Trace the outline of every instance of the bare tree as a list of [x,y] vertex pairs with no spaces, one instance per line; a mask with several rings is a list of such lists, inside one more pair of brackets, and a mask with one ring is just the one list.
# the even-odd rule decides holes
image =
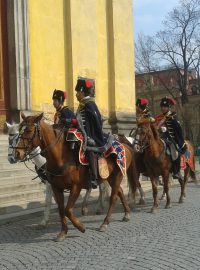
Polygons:
[[164,22],[164,30],[157,33],[157,41],[156,43],[157,47],[156,51],[162,58],[164,60],[172,65],[176,69],[177,77],[177,82],[181,96],[181,101],[182,105],[188,103],[187,88],[188,90],[188,74],[195,60],[195,56],[198,51],[200,47],[200,43],[197,38],[197,34],[200,29],[200,0],[181,0],[179,6],[175,8],[169,13]]
[[155,71],[158,67],[158,63],[155,52],[155,48],[154,38],[150,36],[140,33],[137,38],[136,42],[135,43],[135,59],[136,73],[144,73],[143,78],[144,86],[143,90],[141,94],[147,97],[150,101],[150,105],[154,114],[154,98],[152,78],[151,72]]

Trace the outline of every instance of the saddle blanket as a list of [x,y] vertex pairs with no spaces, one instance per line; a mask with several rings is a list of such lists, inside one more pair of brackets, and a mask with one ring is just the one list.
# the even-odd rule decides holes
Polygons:
[[195,171],[194,156],[193,149],[192,151],[191,147],[189,143],[188,145],[186,141],[187,146],[187,150],[186,150],[185,154],[181,155],[181,169],[185,170],[187,165],[188,164],[190,168],[193,172]]
[[[123,145],[119,142],[115,140],[112,143],[111,147],[104,153],[103,154],[105,158],[109,157],[111,154],[115,154],[116,156],[116,161],[123,175],[123,177],[126,173],[126,164],[125,149]],[[70,128],[68,131],[68,133],[72,133],[77,139],[81,143],[79,151],[79,162],[83,165],[87,165],[89,164],[84,152],[83,149],[84,138],[82,133],[75,128]]]

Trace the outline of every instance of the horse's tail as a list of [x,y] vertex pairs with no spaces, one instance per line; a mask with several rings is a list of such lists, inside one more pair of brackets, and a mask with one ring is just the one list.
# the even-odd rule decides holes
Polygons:
[[133,194],[134,194],[139,186],[139,174],[136,167],[135,156],[134,152],[132,148],[127,146],[130,151],[131,151],[132,157],[129,167],[127,169],[127,175],[129,186],[130,187]]
[[[193,155],[193,159],[194,169],[193,171],[190,167],[189,175],[191,177],[194,182],[198,182],[197,181],[195,170],[195,159]],[[189,165],[187,166],[191,167]]]
[[190,169],[190,170],[189,174],[193,181],[196,182],[197,182],[196,174],[195,171],[194,171]]

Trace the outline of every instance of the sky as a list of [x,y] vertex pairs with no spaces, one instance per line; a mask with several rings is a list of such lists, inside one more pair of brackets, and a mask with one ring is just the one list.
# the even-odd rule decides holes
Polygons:
[[141,32],[147,35],[151,35],[152,36],[156,34],[156,32],[162,29],[162,22],[169,11],[170,12],[179,2],[179,0],[133,0],[134,23],[135,32],[135,36],[136,36]]

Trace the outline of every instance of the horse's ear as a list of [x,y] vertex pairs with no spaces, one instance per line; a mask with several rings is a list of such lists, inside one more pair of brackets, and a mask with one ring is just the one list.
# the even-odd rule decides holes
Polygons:
[[35,117],[34,122],[36,123],[40,121],[43,117],[44,114],[43,113],[39,114],[39,115]]
[[24,121],[26,117],[24,113],[22,111],[21,113],[21,117]]
[[6,125],[8,129],[11,128],[12,125],[7,122],[5,122]]

